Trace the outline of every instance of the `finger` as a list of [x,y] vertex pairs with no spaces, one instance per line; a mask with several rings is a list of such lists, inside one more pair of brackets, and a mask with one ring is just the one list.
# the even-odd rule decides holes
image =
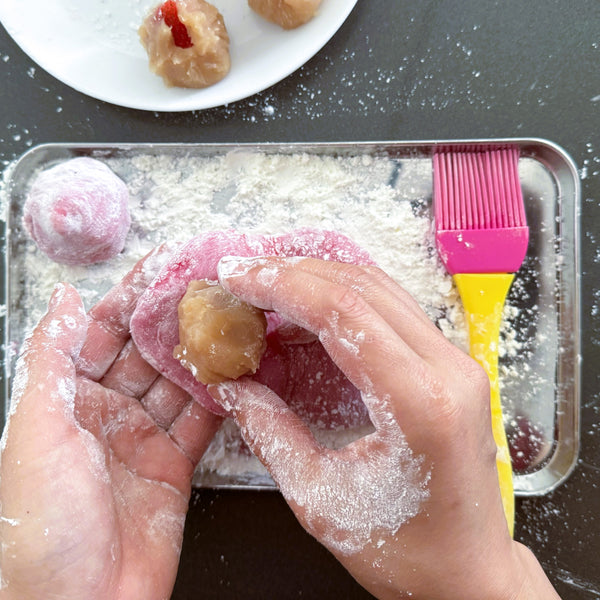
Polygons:
[[448,363],[448,354],[457,355],[461,352],[446,338],[411,295],[379,268],[372,266],[364,266],[347,263],[335,263],[313,259],[307,259],[296,264],[295,268],[334,283],[346,286],[355,291],[372,307],[379,313],[392,328],[418,355],[431,364],[440,367]]
[[158,426],[166,430],[168,430],[190,401],[190,395],[174,383],[163,377],[158,377],[145,394],[140,399],[141,404]]
[[[10,410],[0,446],[2,453],[0,463],[0,536],[3,546],[3,558],[15,557],[15,541],[24,540],[23,548],[37,548],[46,553],[60,546],[58,538],[65,539],[53,524],[61,523],[63,509],[73,514],[72,506],[66,507],[67,496],[80,484],[84,487],[89,482],[104,474],[102,463],[90,464],[90,457],[96,456],[97,446],[79,427],[74,416],[75,378],[74,360],[83,344],[87,324],[83,305],[76,291],[69,285],[60,284],[55,289],[46,314],[40,321],[25,344],[17,365]],[[10,559],[2,568],[10,571]],[[25,564],[22,556],[17,556],[21,564]],[[80,497],[87,497],[84,490]]]
[[[445,362],[447,353],[453,354],[457,351],[424,312],[414,298],[380,269],[376,267],[326,261],[308,258],[304,259],[269,258],[269,263],[275,265],[268,270],[265,264],[265,271],[270,275],[261,274],[263,280],[273,276],[278,265],[289,265],[296,277],[298,273],[311,275],[353,291],[375,310],[396,333],[420,356],[431,364],[439,365],[441,357]],[[236,285],[234,278],[248,271],[248,266],[236,267],[235,258],[230,257],[223,260],[219,270],[233,292]],[[249,260],[245,265],[264,263],[265,259],[261,257]]]
[[23,438],[23,452],[30,451],[35,460],[76,430],[73,414],[73,401],[75,394],[75,370],[73,362],[80,350],[86,334],[86,320],[82,301],[74,288],[66,284],[59,284],[55,289],[46,314],[35,328],[31,336],[24,344],[22,353],[18,361],[12,390],[10,411],[7,426],[4,433],[4,443]]
[[253,380],[245,379],[209,386],[209,392],[233,417],[239,426],[245,441],[268,469],[283,495],[306,530],[337,554],[354,553],[371,541],[375,531],[394,531],[416,514],[428,493],[424,483],[428,475],[423,471],[420,459],[415,459],[398,431],[393,438],[386,439],[376,434],[364,437],[338,450],[332,450],[319,446],[306,426],[273,392]]
[[224,419],[205,409],[197,402],[190,398],[186,406],[178,414],[168,431],[170,437],[185,454],[195,467],[199,462],[222,423]]
[[[378,267],[367,265],[357,265],[350,263],[337,263],[313,259],[307,259],[296,263],[296,269],[311,273],[326,280],[347,286],[359,293],[384,317],[388,317],[394,329],[400,333],[408,323],[415,319],[430,328],[436,335],[440,333],[415,299],[402,287]],[[396,310],[401,304],[405,310],[400,313]],[[414,319],[404,319],[408,314],[412,315]]]
[[298,477],[317,462],[321,449],[306,424],[288,408],[284,401],[268,388],[253,380],[245,378],[234,381],[230,381],[208,386],[208,391],[218,404],[227,411],[239,427],[244,441],[264,465],[282,491],[289,487],[290,477]]
[[138,262],[130,272],[89,311],[88,337],[81,351],[77,365],[78,373],[95,381],[104,376],[119,354],[129,337],[129,322],[139,297],[146,289],[171,254],[172,248],[166,244],[151,252]]
[[159,376],[158,372],[143,359],[137,348],[130,338],[125,344],[118,356],[100,381],[103,386],[119,392],[139,399],[146,393]]
[[36,405],[43,404],[44,399],[60,401],[62,389],[74,375],[73,361],[80,352],[86,333],[86,320],[82,302],[74,288],[65,284],[59,284],[55,289],[46,314],[35,328],[31,337],[25,342],[22,354],[18,364],[13,385],[12,397],[13,409],[27,396],[43,396],[41,402],[35,401]]
[[77,391],[75,401],[76,416],[81,426],[88,430],[123,466],[140,477],[153,481],[159,481],[170,485],[184,493],[188,489],[195,466],[164,430],[157,426],[137,400],[106,388],[88,379],[79,377],[77,381]]

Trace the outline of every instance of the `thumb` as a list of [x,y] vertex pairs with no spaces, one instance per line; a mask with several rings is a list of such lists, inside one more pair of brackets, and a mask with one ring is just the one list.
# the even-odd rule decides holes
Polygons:
[[17,413],[26,413],[28,422],[32,423],[47,422],[48,415],[55,412],[63,417],[67,402],[71,408],[75,393],[75,373],[73,360],[78,354],[83,344],[87,329],[85,313],[81,299],[73,287],[67,284],[57,284],[50,300],[47,313],[43,316],[31,335],[25,342],[17,364],[12,389],[10,414],[11,418]]
[[[78,354],[86,334],[86,317],[80,297],[72,286],[60,284],[55,289],[47,311],[24,344],[16,368],[13,384],[10,410],[0,445],[0,476],[2,483],[0,491],[0,537],[3,541],[2,558],[6,560],[7,571],[15,572],[12,564],[25,564],[23,557],[13,562],[15,546],[21,548],[32,557],[42,557],[72,539],[58,526],[73,507],[54,500],[61,495],[73,502],[72,492],[81,480],[71,469],[84,451],[82,445],[76,443],[80,432],[75,420],[73,409],[76,388],[73,358]],[[40,520],[45,514],[49,524],[58,524],[55,529],[52,525],[42,534],[45,521]],[[18,530],[12,527],[21,524]]]
[[217,403],[225,409],[237,424],[246,443],[267,469],[286,498],[286,491],[290,491],[303,482],[313,466],[319,459],[322,450],[308,427],[287,405],[283,400],[267,387],[250,379],[241,379],[208,386],[208,391]]

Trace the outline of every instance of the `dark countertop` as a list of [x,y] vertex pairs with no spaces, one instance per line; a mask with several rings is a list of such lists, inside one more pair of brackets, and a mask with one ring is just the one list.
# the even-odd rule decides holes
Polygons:
[[[600,598],[600,554],[597,540],[600,534],[600,368],[600,166],[600,4],[595,0],[578,0],[568,3],[553,0],[503,1],[460,0],[411,2],[400,0],[361,0],[343,26],[323,50],[290,77],[262,93],[229,106],[204,111],[168,114],[137,111],[102,103],[71,90],[33,64],[0,27],[0,168],[34,145],[45,142],[252,142],[414,140],[514,137],[544,137],[561,145],[576,161],[582,177],[581,223],[582,317],[581,451],[577,468],[566,483],[545,497],[520,500],[517,504],[516,537],[534,549],[564,600]],[[321,547],[300,529],[278,493],[200,490],[192,498],[178,580],[172,599],[205,598],[369,598]]]

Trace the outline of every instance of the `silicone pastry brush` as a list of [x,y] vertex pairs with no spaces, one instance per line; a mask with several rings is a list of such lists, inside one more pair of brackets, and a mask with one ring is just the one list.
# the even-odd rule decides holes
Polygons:
[[519,149],[514,147],[464,147],[436,149],[433,158],[435,233],[438,252],[447,270],[452,274],[463,303],[468,325],[470,355],[481,364],[489,376],[492,428],[498,449],[496,461],[504,510],[511,536],[514,530],[514,497],[510,453],[504,427],[499,389],[498,348],[503,309],[510,286],[525,257],[529,236],[518,172]]

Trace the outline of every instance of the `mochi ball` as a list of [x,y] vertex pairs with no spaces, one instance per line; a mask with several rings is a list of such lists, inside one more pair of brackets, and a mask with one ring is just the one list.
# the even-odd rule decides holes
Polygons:
[[24,205],[24,226],[41,251],[56,262],[69,265],[88,265],[110,259],[122,251],[131,222],[128,205],[129,195],[126,185],[113,171],[100,161],[87,157],[78,157],[64,162],[41,172],[33,181]]

